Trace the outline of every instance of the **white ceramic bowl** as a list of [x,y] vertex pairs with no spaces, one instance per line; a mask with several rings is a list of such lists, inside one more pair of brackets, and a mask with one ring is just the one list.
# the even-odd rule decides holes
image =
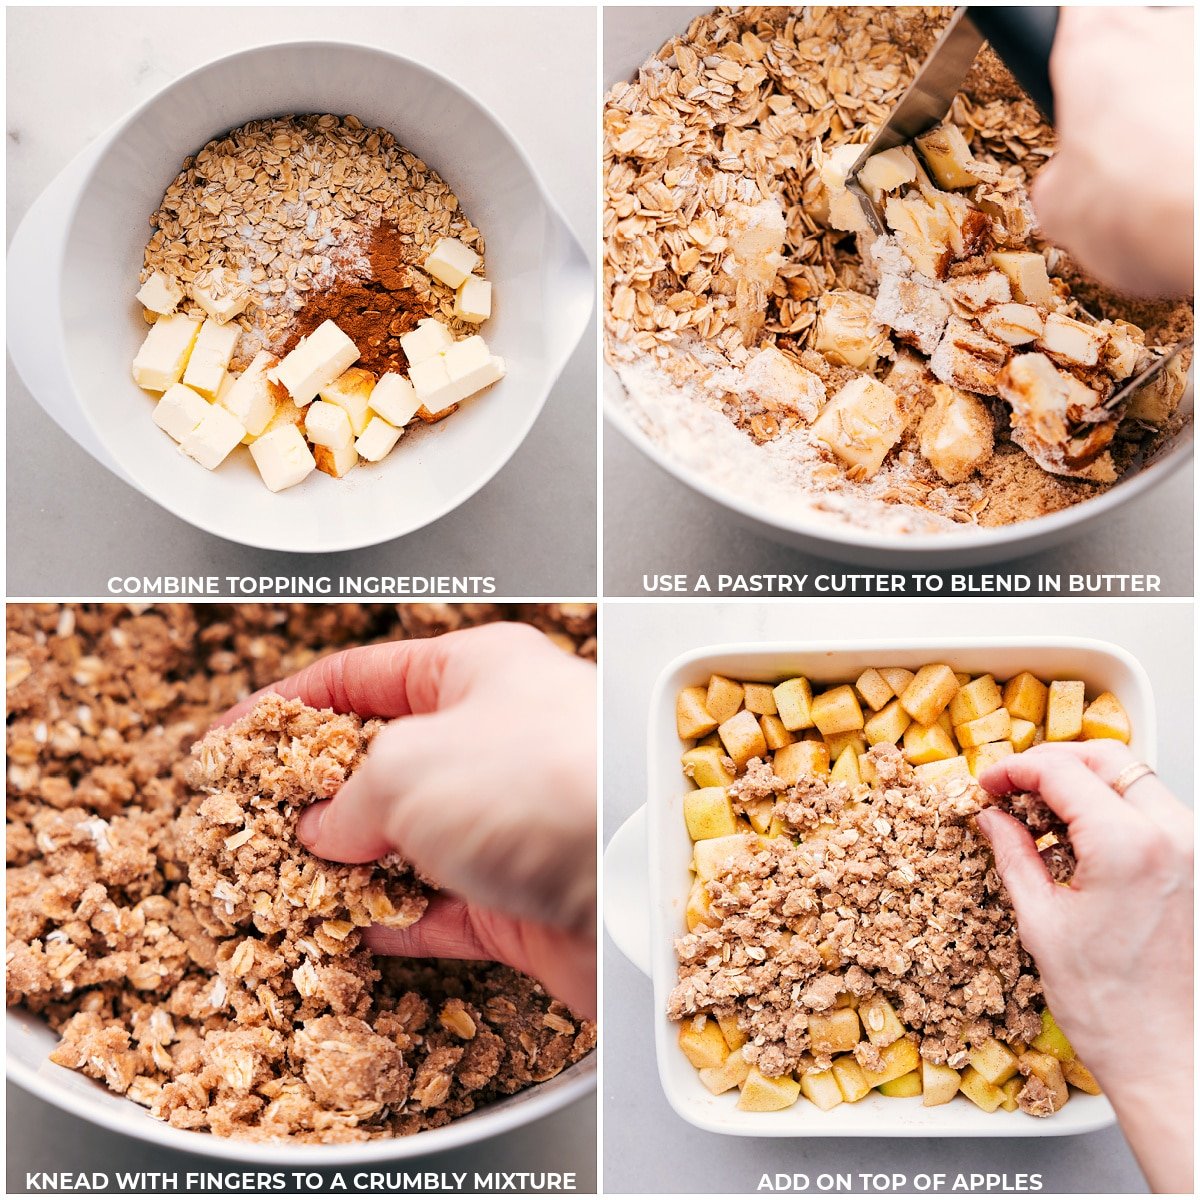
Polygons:
[[[1154,488],[1192,459],[1193,433],[1191,420],[1154,461],[1128,476],[1104,494],[1050,515],[999,528],[962,527],[942,533],[900,536],[831,520],[816,513],[779,514],[750,498],[710,483],[689,465],[672,456],[648,436],[633,417],[624,387],[615,372],[606,365],[602,376],[606,419],[660,468],[710,502],[729,511],[745,525],[775,541],[843,561],[879,567],[938,570],[1001,561],[1064,542],[1134,498]],[[711,11],[711,6],[629,6],[609,9],[606,16],[604,77],[608,85],[634,77],[641,64],[671,37],[683,33],[694,16]],[[1190,415],[1194,405],[1194,368],[1181,406]],[[1143,515],[1148,523],[1162,518],[1147,507]]]
[[987,1114],[965,1101],[925,1109],[919,1102],[875,1096],[824,1113],[805,1101],[781,1113],[750,1113],[736,1109],[736,1092],[714,1097],[677,1046],[677,1028],[666,1016],[668,996],[677,979],[674,942],[683,930],[692,852],[679,802],[688,787],[678,764],[682,746],[675,725],[675,697],[680,688],[705,683],[711,674],[769,682],[800,674],[820,683],[851,680],[871,665],[913,668],[937,660],[973,674],[992,673],[1002,679],[1027,669],[1044,677],[1083,679],[1091,692],[1111,689],[1123,701],[1133,725],[1132,752],[1150,764],[1155,760],[1155,714],[1149,679],[1140,664],[1123,650],[1105,643],[1080,639],[1005,639],[949,643],[913,640],[846,644],[753,643],[704,648],[682,656],[665,668],[656,685],[649,713],[647,803],[620,828],[605,853],[605,925],[617,946],[653,980],[656,1053],[660,1078],[669,1103],[685,1121],[712,1132],[753,1137],[911,1136],[916,1137],[1010,1137],[1055,1136],[1093,1131],[1115,1122],[1109,1100],[1073,1092],[1069,1105],[1049,1119],[1037,1120],[1019,1112]]
[[[585,328],[594,299],[590,265],[522,150],[495,118],[460,86],[419,63],[371,47],[335,42],[293,42],[247,49],[198,68],[160,91],[82,153],[35,203],[14,237],[9,256],[10,297],[7,344],[18,370],[38,402],[92,455],[160,505],[194,525],[232,541],[275,550],[326,552],[376,544],[418,529],[463,503],[498,471],[522,442]],[[507,378],[444,422],[409,432],[389,459],[335,480],[316,474],[294,489],[272,495],[262,484],[248,455],[239,452],[211,474],[180,455],[150,419],[152,402],[130,378],[130,364],[147,330],[133,299],[151,215],[183,161],[213,137],[252,119],[304,112],[354,113],[369,125],[381,125],[440,172],[488,240],[488,276],[495,283],[496,315],[482,328],[492,350],[507,359]]]
[[40,1018],[19,1009],[9,1009],[6,1020],[7,1078],[44,1101],[103,1128],[171,1150],[210,1158],[271,1165],[333,1167],[408,1159],[467,1146],[509,1132],[553,1113],[595,1089],[596,1055],[590,1056],[548,1081],[483,1107],[442,1127],[410,1136],[339,1145],[313,1145],[290,1141],[267,1143],[243,1141],[175,1128],[151,1118],[146,1110],[80,1073],[53,1064],[47,1056],[59,1040]]

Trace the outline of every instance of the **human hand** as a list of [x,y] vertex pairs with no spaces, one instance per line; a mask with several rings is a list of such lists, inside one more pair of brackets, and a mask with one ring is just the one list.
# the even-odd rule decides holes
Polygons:
[[1025,826],[999,809],[983,809],[976,821],[992,843],[997,868],[1010,895],[1023,943],[1036,960],[1049,1007],[1083,1061],[1102,1084],[1155,1191],[1191,1191],[1192,1021],[1192,822],[1190,813],[1153,774],[1141,778],[1121,796],[1108,785],[1135,759],[1121,743],[1101,739],[1084,743],[1047,743],[1000,761],[982,773],[979,782],[989,793],[1034,792],[1067,823],[1077,867],[1069,888],[1053,883]]
[[[390,720],[373,741],[365,761],[332,800],[309,806],[298,821],[297,836],[315,855],[338,862],[368,862],[394,850],[443,887],[419,922],[403,930],[371,929],[366,942],[379,954],[500,960],[540,980],[553,995],[584,1015],[595,1016],[595,672],[590,664],[570,657],[529,626],[499,623],[440,636],[353,649],[331,655],[267,689],[318,707]],[[225,719],[232,719],[254,704],[252,696]]]
[[1146,296],[1184,296],[1193,292],[1193,182],[1192,9],[1063,6],[1050,61],[1059,149],[1033,182],[1032,201],[1046,238],[1067,250],[1098,280],[1128,294]]

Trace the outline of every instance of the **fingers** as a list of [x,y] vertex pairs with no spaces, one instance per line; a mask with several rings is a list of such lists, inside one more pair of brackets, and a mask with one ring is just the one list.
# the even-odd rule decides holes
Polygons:
[[440,686],[448,655],[454,652],[454,645],[448,645],[457,635],[451,634],[440,638],[418,639],[350,649],[326,656],[286,679],[259,690],[227,712],[216,724],[228,724],[250,711],[263,695],[274,692],[288,699],[299,699],[313,708],[331,708],[337,712],[389,719],[414,713],[432,711],[438,707]]
[[976,822],[991,843],[996,866],[1008,892],[1023,932],[1037,930],[1047,904],[1056,897],[1056,887],[1039,854],[1027,827],[1010,815],[994,808],[986,808],[977,815]]
[[482,942],[471,919],[469,907],[460,899],[444,894],[436,894],[431,897],[426,913],[414,924],[402,929],[375,926],[366,931],[363,942],[374,952],[381,955],[457,959],[488,960],[494,957],[493,951]]
[[406,778],[419,777],[447,743],[436,734],[442,723],[437,716],[410,716],[385,728],[375,738],[364,761],[330,801],[312,805],[303,812],[297,824],[297,837],[314,855],[336,862],[357,863],[375,861],[396,848],[393,831],[403,823],[402,807],[406,793]]
[[1036,793],[1069,827],[1087,818],[1118,823],[1126,819],[1128,812],[1118,795],[1076,755],[1056,744],[1037,748],[1004,758],[985,770],[978,781],[985,790],[997,796],[1017,792]]

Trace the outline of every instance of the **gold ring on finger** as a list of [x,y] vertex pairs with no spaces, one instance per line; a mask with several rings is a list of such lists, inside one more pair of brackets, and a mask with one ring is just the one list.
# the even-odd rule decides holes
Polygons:
[[1149,765],[1143,762],[1134,762],[1125,767],[1110,783],[1111,788],[1120,796],[1124,796],[1134,783],[1146,776],[1155,774],[1154,769]]

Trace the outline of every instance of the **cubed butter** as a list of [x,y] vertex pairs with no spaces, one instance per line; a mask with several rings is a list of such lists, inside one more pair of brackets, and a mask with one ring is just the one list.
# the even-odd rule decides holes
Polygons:
[[421,405],[421,401],[409,379],[394,372],[388,372],[381,377],[369,396],[369,407],[395,428],[401,428],[413,419]]
[[214,470],[245,437],[246,429],[229,411],[217,404],[206,405],[207,410],[199,424],[182,440],[180,447],[182,451],[208,470]]
[[184,291],[177,281],[159,272],[154,272],[142,285],[136,295],[136,299],[144,308],[161,315],[173,313],[184,296]]
[[270,430],[250,445],[250,452],[265,484],[272,492],[278,492],[301,482],[316,468],[316,462],[307,442],[297,426],[293,424],[285,424]]
[[[457,401],[471,396],[501,379],[505,373],[505,366],[502,358],[492,355],[483,339],[476,335],[457,342],[446,350],[444,357],[450,379],[459,391]],[[430,405],[436,411],[437,407]]]
[[371,416],[369,401],[376,384],[374,373],[362,368],[350,368],[331,383],[319,390],[321,400],[340,406],[346,411],[353,432],[356,437],[363,432]]
[[312,450],[317,470],[336,478],[341,478],[357,465],[360,457],[353,443],[336,449],[321,445],[314,445]]
[[317,400],[309,405],[305,411],[305,429],[309,442],[332,449],[344,449],[352,444],[354,439],[349,419],[345,411],[339,406],[325,401]]
[[812,426],[814,435],[861,478],[870,478],[879,470],[887,454],[899,440],[906,426],[896,393],[886,385],[868,376],[860,376],[843,386],[829,402]]
[[455,316],[473,323],[481,323],[491,317],[492,299],[492,286],[490,282],[473,275],[468,275],[458,287],[453,310]]
[[273,386],[267,378],[267,372],[279,362],[269,351],[260,351],[241,375],[227,388],[223,388],[217,396],[218,403],[240,422],[251,437],[257,437],[265,431],[276,411],[277,401]]
[[303,406],[308,404],[320,390],[338,379],[354,362],[359,356],[357,348],[347,335],[331,320],[326,320],[304,339],[273,369],[272,377],[284,386],[296,404]]
[[215,321],[224,324],[245,310],[250,300],[250,293],[247,287],[235,281],[227,280],[218,285],[215,281],[206,285],[193,285],[193,294],[197,304]]
[[381,417],[376,416],[371,419],[363,433],[354,444],[360,457],[372,462],[381,461],[392,449],[401,436],[402,430],[392,426]]
[[237,325],[225,325],[208,318],[201,328],[192,349],[182,381],[209,399],[214,398],[219,390],[240,337],[241,331]]
[[456,290],[481,262],[480,256],[457,239],[444,237],[438,240],[426,261],[425,266],[426,271],[435,278]]
[[400,336],[400,343],[410,365],[418,363],[437,356],[454,343],[453,335],[445,325],[433,318],[420,320],[414,330]]
[[151,327],[132,365],[132,377],[138,385],[152,391],[164,392],[180,380],[184,372],[201,326],[201,321],[182,314],[163,316]]
[[182,442],[203,420],[209,408],[208,402],[196,392],[183,384],[174,384],[165,391],[155,407],[153,415],[154,422],[177,442]]

